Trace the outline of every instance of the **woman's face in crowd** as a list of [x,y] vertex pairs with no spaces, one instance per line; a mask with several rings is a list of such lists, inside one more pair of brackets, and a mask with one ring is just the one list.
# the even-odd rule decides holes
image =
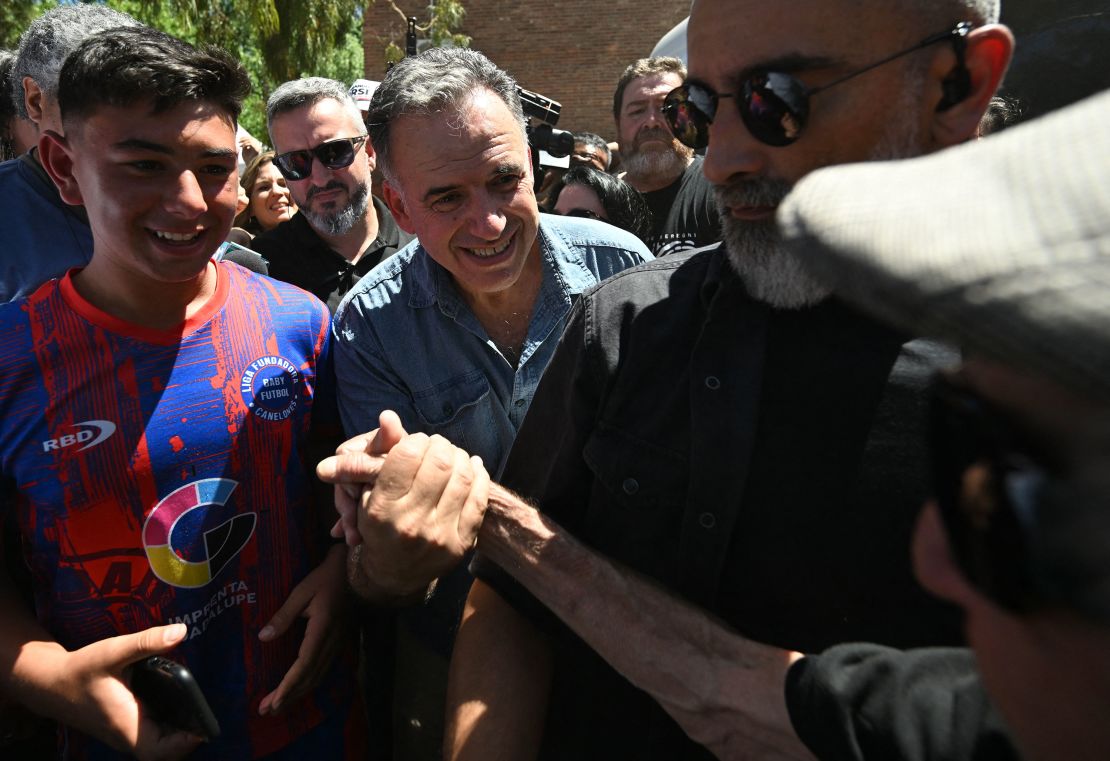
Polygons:
[[560,215],[584,216],[607,221],[608,217],[602,204],[596,193],[589,187],[582,185],[567,185],[561,190],[553,210]]
[[287,186],[286,180],[272,163],[268,163],[260,168],[250,193],[250,211],[264,230],[268,230],[291,218],[297,210]]

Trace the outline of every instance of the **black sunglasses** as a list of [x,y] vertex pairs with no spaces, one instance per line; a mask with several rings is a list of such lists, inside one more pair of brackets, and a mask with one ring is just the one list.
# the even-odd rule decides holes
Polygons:
[[351,165],[360,146],[369,138],[365,135],[335,139],[319,144],[313,148],[287,152],[274,157],[273,162],[288,181],[302,180],[310,176],[314,157],[326,167],[334,170],[341,169]]
[[751,72],[741,83],[737,93],[717,93],[703,83],[690,80],[670,92],[665,98],[662,111],[675,137],[689,147],[700,150],[708,145],[708,129],[715,119],[720,98],[734,98],[745,126],[758,141],[776,147],[788,146],[799,138],[807,121],[810,97],[896,59],[940,42],[953,41],[961,65],[967,36],[974,26],[969,22],[960,22],[951,30],[928,37],[913,46],[895,53],[819,87],[809,88],[792,74],[776,71],[758,70]]
[[999,410],[968,389],[940,376],[933,383],[930,404],[930,436],[934,494],[955,560],[968,581],[996,603],[1016,612],[1027,611],[1043,599],[1044,584],[1039,584],[1028,538],[1036,532],[1038,510],[1053,469],[1044,453]]

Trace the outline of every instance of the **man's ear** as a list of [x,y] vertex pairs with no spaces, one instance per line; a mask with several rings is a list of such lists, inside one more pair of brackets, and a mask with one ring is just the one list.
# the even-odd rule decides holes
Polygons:
[[41,128],[44,110],[44,93],[35,80],[28,76],[24,76],[22,80],[24,95],[24,104],[29,119]]
[[940,149],[963,142],[975,136],[980,121],[1002,81],[1013,54],[1014,39],[1010,30],[1003,25],[993,24],[974,29],[967,37],[963,68],[951,46],[935,58],[929,73],[930,97],[937,110],[933,113],[931,135],[934,149]]
[[40,133],[38,145],[39,159],[43,167],[58,188],[60,197],[68,204],[78,206],[84,205],[82,193],[73,170],[74,166],[71,150],[66,138],[51,130],[46,130]]
[[368,137],[364,144],[364,148],[366,155],[369,168],[371,172],[375,171],[377,163],[376,153],[369,138]]
[[415,235],[416,231],[402,195],[394,186],[391,180],[385,179],[382,188],[384,199],[399,227],[407,233]]

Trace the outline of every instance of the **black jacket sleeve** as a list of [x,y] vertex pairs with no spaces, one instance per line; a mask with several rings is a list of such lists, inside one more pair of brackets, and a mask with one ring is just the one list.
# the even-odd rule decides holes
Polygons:
[[965,648],[902,650],[867,644],[840,645],[798,661],[789,672],[786,685],[786,699],[794,729],[810,750],[823,761],[1016,761],[1020,757],[1003,722],[990,701],[977,672],[973,653]]

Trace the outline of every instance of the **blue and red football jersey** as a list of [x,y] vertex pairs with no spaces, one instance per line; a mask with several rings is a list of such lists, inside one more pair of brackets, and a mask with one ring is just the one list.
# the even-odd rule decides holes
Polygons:
[[[321,688],[294,711],[275,719],[257,716],[258,701],[276,687],[296,657],[302,631],[294,629],[274,642],[262,644],[256,636],[296,584],[321,561],[322,519],[313,511],[307,446],[312,408],[323,400],[318,382],[325,378],[329,315],[325,306],[296,288],[220,263],[216,295],[180,331],[162,332],[139,328],[102,313],[79,296],[68,276],[46,284],[26,299],[0,306],[0,465],[9,509],[15,508],[40,622],[69,650],[107,637],[179,621],[189,626],[188,638],[169,655],[190,668],[220,721],[223,736],[194,757],[253,758],[284,747],[332,714],[349,710],[354,689],[348,664],[337,664]],[[76,750],[96,755],[93,743]]]

